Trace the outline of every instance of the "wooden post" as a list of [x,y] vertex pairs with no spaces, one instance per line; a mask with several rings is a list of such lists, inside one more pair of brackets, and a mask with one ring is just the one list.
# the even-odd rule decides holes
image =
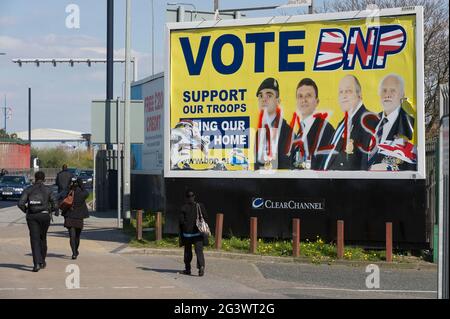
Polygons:
[[338,259],[342,259],[344,255],[344,221],[342,220],[338,220],[337,223],[337,257]]
[[250,253],[254,254],[257,250],[257,217],[251,217],[250,222]]
[[142,210],[138,210],[137,212],[136,219],[136,236],[137,240],[142,240],[142,230],[143,214]]
[[217,249],[221,249],[222,234],[223,224],[223,215],[222,213],[218,213],[217,215],[216,213],[216,217],[215,236],[215,248]]
[[294,217],[293,222],[293,256],[295,257],[299,257],[300,255],[300,219]]
[[392,262],[392,222],[386,222],[386,261],[388,262]]
[[162,214],[161,212],[157,212],[156,215],[155,231],[156,237],[156,241],[158,241],[162,239]]

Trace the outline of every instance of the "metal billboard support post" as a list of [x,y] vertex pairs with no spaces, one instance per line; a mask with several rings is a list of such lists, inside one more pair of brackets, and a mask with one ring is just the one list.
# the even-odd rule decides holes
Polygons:
[[441,95],[440,98],[440,131],[439,168],[440,172],[439,177],[439,241],[438,245],[439,249],[438,258],[438,299],[449,299],[449,236],[448,232],[449,222],[449,205],[448,201],[449,193],[449,161],[448,157],[449,147],[449,95],[448,84],[440,86]]
[[126,26],[125,49],[125,95],[124,100],[125,100],[124,123],[125,127],[124,146],[124,190],[123,194],[124,216],[125,220],[130,218],[130,159],[131,157],[130,142],[130,78],[129,73],[131,61],[130,59],[131,47],[131,0],[126,0]]

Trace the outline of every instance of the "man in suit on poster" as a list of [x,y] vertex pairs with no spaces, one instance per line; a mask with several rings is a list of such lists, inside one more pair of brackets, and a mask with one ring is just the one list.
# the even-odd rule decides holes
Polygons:
[[374,134],[378,121],[377,115],[369,111],[365,106],[362,100],[362,89],[359,81],[354,75],[347,75],[341,79],[339,86],[339,102],[341,109],[344,113],[344,117],[338,125],[332,138],[329,143],[331,149],[322,167],[325,170],[364,171],[368,169],[368,164],[367,157],[370,150],[373,149],[375,143]]
[[292,143],[288,143],[291,164],[293,169],[312,169],[316,170],[320,168],[325,156],[321,152],[321,148],[326,147],[334,132],[334,128],[326,119],[328,113],[315,113],[317,107],[320,102],[318,92],[318,88],[315,82],[309,78],[304,78],[298,83],[296,93],[297,109],[293,116],[290,127],[293,132],[293,136]]
[[402,78],[395,74],[389,74],[380,82],[379,93],[383,111],[379,114],[380,120],[376,128],[376,135],[377,143],[375,148],[368,154],[368,160],[371,170],[393,171],[406,170],[416,170],[416,153],[415,146],[410,142],[413,138],[414,128],[414,118],[407,113],[402,107],[402,102],[405,97],[404,82]]

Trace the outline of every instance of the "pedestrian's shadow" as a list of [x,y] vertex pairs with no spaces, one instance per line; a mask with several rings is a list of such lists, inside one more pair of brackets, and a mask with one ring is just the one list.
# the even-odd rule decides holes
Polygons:
[[29,271],[31,272],[33,268],[32,266],[23,265],[19,264],[8,264],[2,263],[4,264],[0,264],[0,268],[9,268],[16,269],[24,271]]
[[159,269],[155,268],[141,267],[137,267],[137,269],[140,269],[146,271],[152,271],[162,273],[171,273],[180,274],[181,272],[180,270],[168,269]]
[[[48,253],[46,257],[49,258],[56,258],[65,259],[69,259],[72,258],[68,255],[52,253]],[[32,253],[27,253],[26,256],[32,256]]]

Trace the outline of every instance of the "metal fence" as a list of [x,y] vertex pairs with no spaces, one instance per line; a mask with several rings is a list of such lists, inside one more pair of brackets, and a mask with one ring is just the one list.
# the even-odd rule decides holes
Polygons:
[[434,237],[435,233],[435,225],[437,224],[438,214],[438,203],[437,199],[438,183],[437,185],[439,171],[438,166],[438,158],[439,142],[438,138],[435,138],[426,142],[426,188],[427,192],[426,219],[426,239],[430,244],[431,249],[434,249],[435,239]]

